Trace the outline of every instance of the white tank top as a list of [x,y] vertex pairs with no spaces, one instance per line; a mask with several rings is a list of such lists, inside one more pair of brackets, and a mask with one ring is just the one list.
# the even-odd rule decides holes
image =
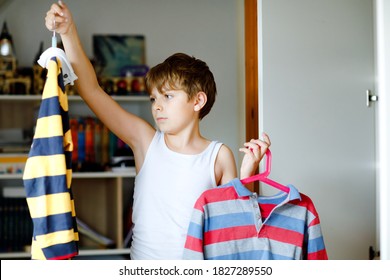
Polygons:
[[192,155],[180,154],[169,149],[166,145],[163,132],[156,132],[148,150],[143,164],[135,180],[133,212],[133,239],[130,252],[131,259],[137,260],[142,259],[148,260],[155,259],[167,260],[172,259],[182,259],[183,251],[188,227],[195,202],[203,191],[216,186],[214,168],[217,155],[222,143],[214,141],[200,154]]

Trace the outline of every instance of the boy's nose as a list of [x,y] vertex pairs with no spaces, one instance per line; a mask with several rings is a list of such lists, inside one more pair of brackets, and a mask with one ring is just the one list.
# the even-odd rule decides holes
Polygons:
[[161,104],[159,102],[155,101],[153,104],[153,110],[161,110],[162,108]]

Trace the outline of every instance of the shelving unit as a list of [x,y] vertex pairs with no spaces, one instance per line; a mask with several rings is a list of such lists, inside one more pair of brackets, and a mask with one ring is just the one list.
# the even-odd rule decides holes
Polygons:
[[[97,232],[115,241],[115,248],[101,248],[92,240],[80,234],[80,258],[93,258],[93,256],[103,256],[124,255],[128,256],[129,252],[129,248],[123,248],[125,216],[126,206],[124,202],[124,190],[129,189],[128,183],[132,184],[136,174],[134,168],[126,168],[126,172],[73,172],[72,179],[72,188],[75,202],[76,216]],[[33,127],[36,121],[35,115],[37,108],[39,108],[41,97],[40,95],[0,95],[0,128],[20,128],[27,129]],[[0,174],[0,189],[5,186],[23,186],[22,174]],[[112,96],[117,102],[129,104],[132,103],[140,105],[140,102],[146,104],[145,101],[149,101],[149,97],[144,95],[137,96]],[[0,259],[30,259],[30,252],[7,252],[5,253],[0,253]],[[86,106],[79,96],[68,96],[69,102],[75,102],[78,107]]]
[[[80,235],[80,256],[127,254],[130,250],[123,247],[123,239],[124,241],[123,228],[124,219],[123,212],[123,178],[135,178],[135,167],[125,172],[99,172],[73,173],[72,178],[72,188],[75,202],[76,216],[83,220],[92,228],[101,234],[115,241],[115,248],[103,249],[97,247],[96,243],[81,234]],[[0,259],[29,258],[30,252],[9,252],[0,254]],[[0,181],[5,180],[15,180],[22,186],[22,174],[1,174]]]

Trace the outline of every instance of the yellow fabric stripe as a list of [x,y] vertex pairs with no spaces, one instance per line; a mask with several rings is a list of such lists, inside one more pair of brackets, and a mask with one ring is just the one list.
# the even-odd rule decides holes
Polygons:
[[32,240],[31,253],[33,261],[34,260],[46,260],[46,258],[40,246],[36,240]]
[[67,171],[66,172],[65,154],[57,154],[59,155],[43,156],[37,156],[28,158],[27,160],[23,177],[24,180],[47,176],[65,175]]
[[79,236],[78,232],[74,232],[74,239],[75,241],[79,241]]
[[30,214],[32,218],[37,218],[46,217],[50,215],[60,214],[70,212],[72,212],[72,209],[70,201],[70,196],[69,192],[64,192],[66,193],[61,193],[45,195],[37,197],[31,197],[26,199],[30,210]]
[[69,189],[71,188],[72,174],[72,169],[68,169],[66,170],[66,174],[67,188]]
[[50,59],[50,60],[47,67],[48,71],[47,72],[47,77],[44,88],[42,96],[42,100],[48,98],[55,97],[59,96],[59,89],[57,79],[59,72],[59,67],[58,67],[56,62]]
[[[31,252],[32,258],[32,259],[37,260],[46,260],[46,258],[41,248],[44,248],[51,245],[49,245],[41,247],[42,244],[40,243],[47,243],[45,242],[40,240],[41,238],[39,237],[37,237],[38,240],[32,240]],[[71,235],[73,232],[74,240],[75,241],[79,241],[79,236],[78,232],[74,232],[73,231],[74,230],[69,230]],[[51,234],[49,236],[49,234],[42,236],[42,239],[45,238],[52,238],[50,237],[54,234],[53,233]],[[64,238],[68,238],[68,235],[66,234],[61,235],[66,237]],[[73,241],[71,237],[71,240],[69,241]],[[41,241],[39,243],[38,239],[39,240]],[[55,243],[53,244],[57,244],[59,243]],[[66,242],[61,242],[64,243]]]
[[57,136],[63,136],[62,119],[61,115],[51,115],[53,116],[46,117],[42,117],[37,120],[35,134],[34,133],[34,138],[43,138]]
[[74,200],[71,200],[71,207],[72,213],[72,217],[76,217],[75,207]]
[[64,143],[64,150],[67,151],[73,151],[73,145],[71,132],[70,128],[66,133],[65,131],[63,143]]
[[50,233],[43,235],[36,236],[36,240],[42,249],[50,246],[60,244],[67,243],[73,241],[74,241],[74,233],[73,228],[69,230],[57,231],[53,233]]

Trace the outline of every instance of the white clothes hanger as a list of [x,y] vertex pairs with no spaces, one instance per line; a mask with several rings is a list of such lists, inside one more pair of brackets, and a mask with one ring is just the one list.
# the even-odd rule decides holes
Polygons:
[[[46,69],[51,58],[56,57],[61,61],[62,72],[63,76],[64,85],[70,84],[73,85],[75,80],[78,79],[78,78],[74,72],[72,67],[68,60],[66,55],[64,51],[61,49],[57,47],[57,42],[56,33],[54,29],[53,31],[52,42],[52,46],[42,53],[38,61],[37,61],[40,66]],[[54,22],[54,27],[55,25],[55,20]]]

